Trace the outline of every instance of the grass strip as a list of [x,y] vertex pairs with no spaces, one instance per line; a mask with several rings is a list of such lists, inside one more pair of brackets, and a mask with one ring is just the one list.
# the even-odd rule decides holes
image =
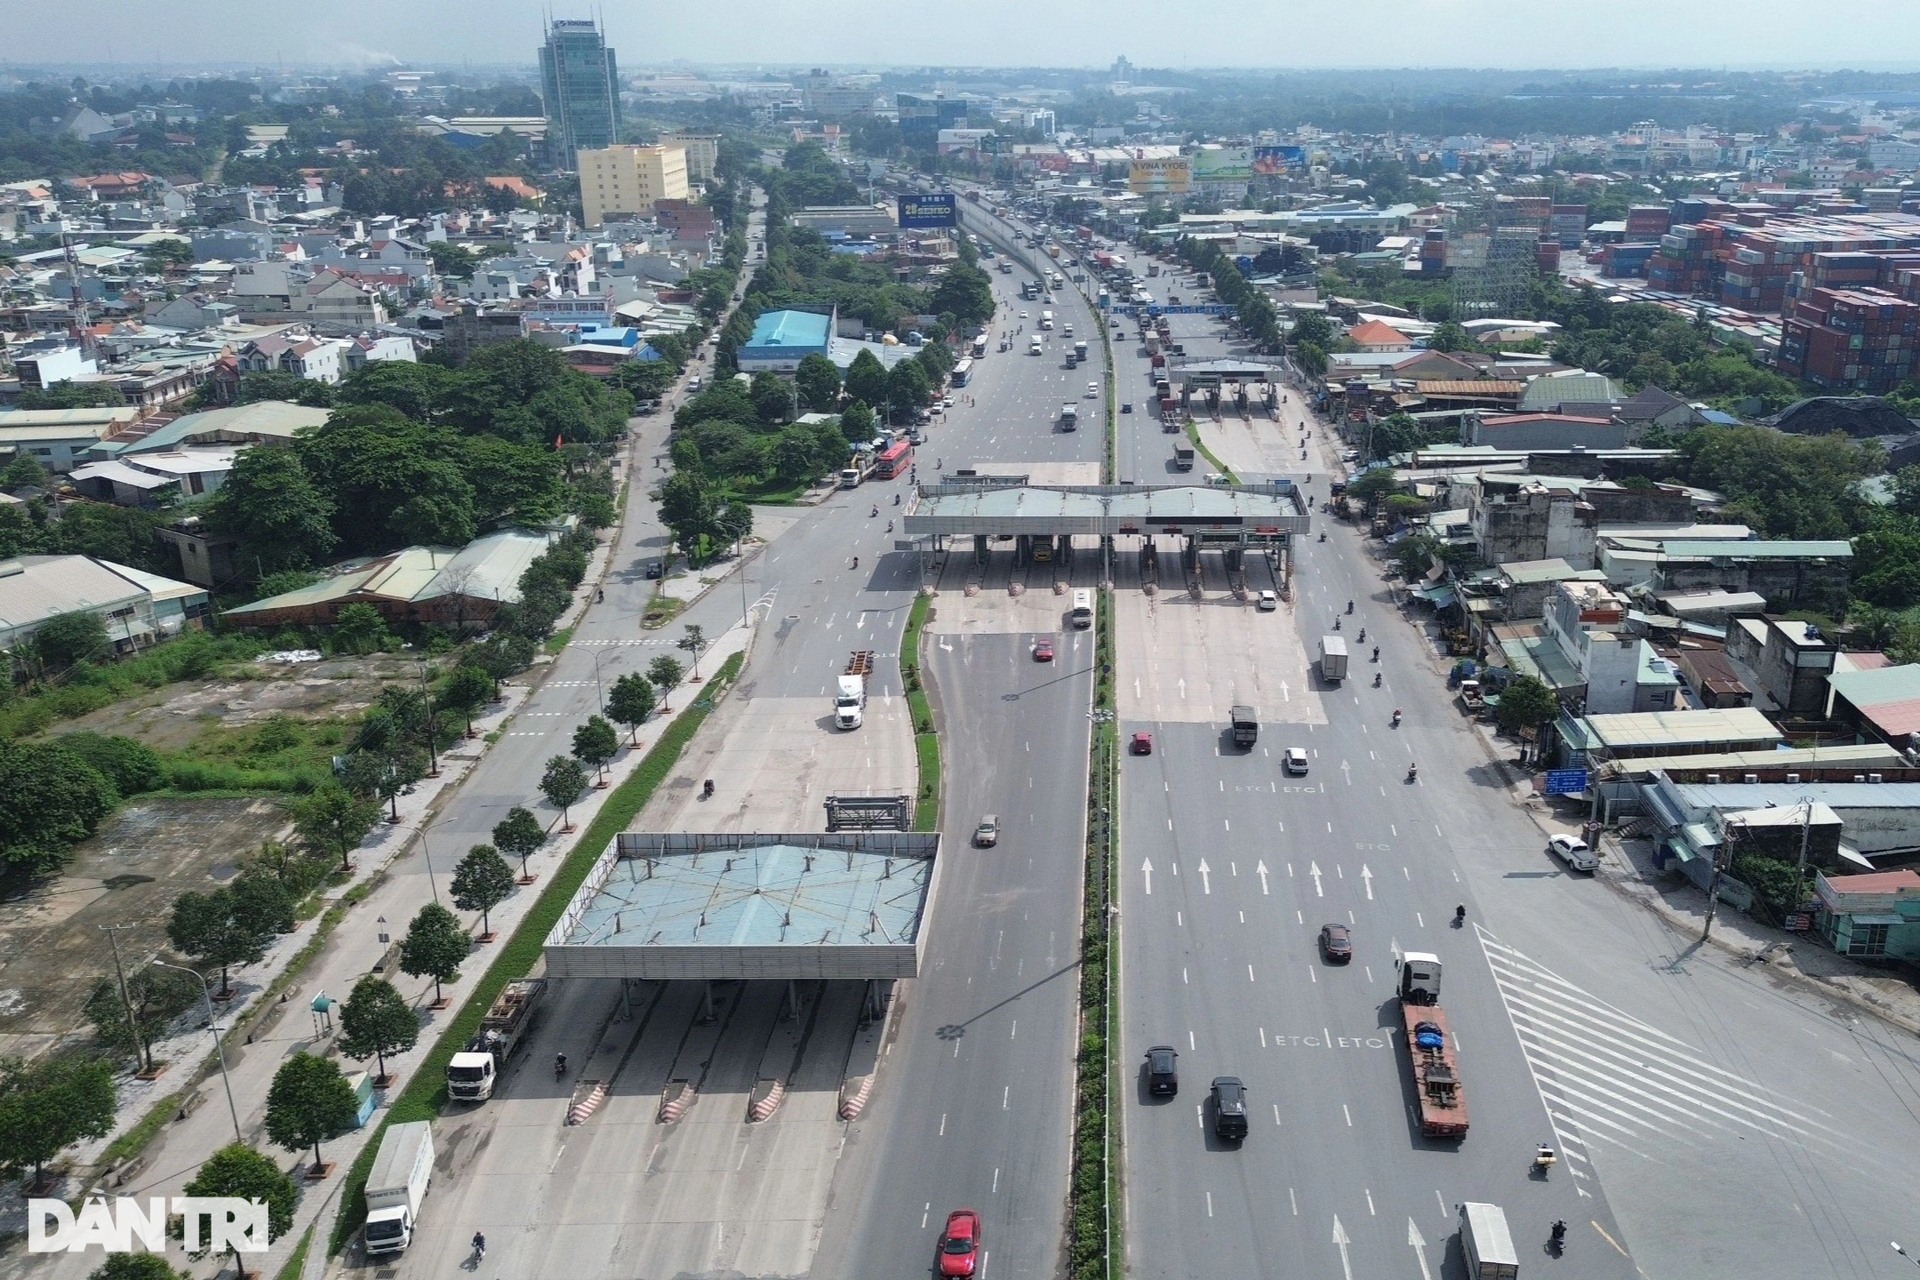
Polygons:
[[307,1255],[312,1243],[315,1228],[311,1225],[303,1235],[300,1242],[286,1264],[277,1272],[277,1280],[299,1280],[304,1268]]
[[558,629],[544,642],[543,648],[546,653],[556,655],[562,651],[569,642],[573,633],[573,627]]
[[1206,447],[1200,436],[1198,421],[1188,419],[1185,427],[1186,433],[1200,454],[1204,456],[1216,471],[1225,477],[1230,484],[1239,484],[1238,478],[1235,473]]
[[1087,830],[1080,972],[1080,1034],[1075,1073],[1075,1130],[1072,1141],[1069,1196],[1069,1275],[1075,1280],[1102,1280],[1116,1272],[1114,1253],[1120,1234],[1113,1223],[1115,1170],[1109,1112],[1112,1095],[1112,946],[1110,894],[1115,846],[1114,806],[1118,743],[1113,698],[1115,684],[1111,591],[1102,590],[1096,619],[1093,730],[1090,743]]
[[486,1012],[507,982],[526,975],[542,957],[544,941],[602,852],[647,804],[672,771],[685,748],[742,668],[744,654],[733,654],[709,678],[703,691],[675,718],[630,777],[614,788],[592,821],[576,841],[535,902],[390,1105],[385,1118],[349,1169],[327,1255],[338,1255],[364,1220],[364,1186],[385,1130],[392,1123],[435,1120],[446,1106],[445,1069],[450,1057],[471,1039]]
[[939,741],[921,673],[919,646],[925,623],[931,611],[932,597],[923,594],[917,596],[910,610],[900,649],[900,671],[914,728],[915,749],[918,768],[918,781],[913,830],[926,833],[938,829],[941,795],[941,763]]

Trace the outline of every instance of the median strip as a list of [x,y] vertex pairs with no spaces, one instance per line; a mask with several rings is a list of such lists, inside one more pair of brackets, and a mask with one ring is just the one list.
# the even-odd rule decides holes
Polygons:
[[1074,1280],[1099,1280],[1117,1271],[1114,1251],[1120,1234],[1113,1220],[1115,1170],[1110,1112],[1115,1067],[1112,1052],[1112,938],[1111,889],[1117,838],[1115,801],[1119,734],[1114,712],[1113,592],[1102,589],[1096,618],[1094,684],[1090,753],[1080,976],[1080,1037],[1076,1056],[1075,1119],[1070,1176],[1069,1271]]
[[529,973],[542,956],[545,939],[607,845],[631,823],[670,774],[688,743],[740,672],[745,656],[736,652],[709,679],[703,692],[674,719],[630,776],[614,788],[541,893],[387,1110],[385,1119],[364,1146],[348,1172],[327,1256],[338,1255],[364,1220],[364,1186],[386,1128],[394,1123],[436,1120],[446,1104],[445,1071],[448,1060],[471,1039],[488,1009],[508,982]]
[[906,695],[913,727],[918,777],[913,828],[915,832],[930,832],[938,829],[941,794],[941,757],[935,723],[921,674],[919,644],[932,604],[932,595],[916,595],[903,633],[899,660],[902,684]]

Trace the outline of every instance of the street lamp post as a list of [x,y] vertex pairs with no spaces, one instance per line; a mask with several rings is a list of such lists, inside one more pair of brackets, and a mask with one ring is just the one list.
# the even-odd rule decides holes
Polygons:
[[163,967],[189,973],[202,983],[209,1019],[209,1029],[215,1044],[217,1058],[236,1139],[241,1144],[245,1141],[238,1118],[220,1032],[217,1022],[208,979],[198,971],[155,959],[152,963],[157,967]]
[[596,650],[588,650],[594,665],[597,704],[600,713],[605,714],[605,702],[600,669],[601,654]]
[[419,835],[422,841],[423,852],[433,898],[436,905],[440,904],[436,881],[432,867],[430,846],[425,827],[404,823],[398,825]]

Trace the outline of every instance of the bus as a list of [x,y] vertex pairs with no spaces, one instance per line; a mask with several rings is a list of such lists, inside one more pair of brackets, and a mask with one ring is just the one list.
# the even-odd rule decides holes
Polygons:
[[911,462],[911,445],[906,439],[900,439],[895,441],[882,452],[876,462],[875,474],[878,479],[892,479],[907,470]]
[[987,338],[984,333],[975,337],[972,342],[971,351],[972,358],[978,359],[984,357],[987,352]]
[[[950,385],[956,388],[965,386],[969,382],[973,369],[973,358],[962,358],[952,368],[949,375]],[[980,351],[984,350],[984,339],[980,339],[976,344]]]

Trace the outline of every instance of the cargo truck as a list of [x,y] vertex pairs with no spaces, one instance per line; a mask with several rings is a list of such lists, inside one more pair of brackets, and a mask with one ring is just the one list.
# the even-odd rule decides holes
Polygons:
[[1071,432],[1077,430],[1077,405],[1071,401],[1062,405],[1059,415],[1059,426],[1062,431]]
[[537,1007],[545,994],[546,979],[523,979],[508,983],[493,1003],[475,1035],[461,1052],[454,1053],[447,1064],[446,1075],[449,1096],[456,1101],[481,1102],[492,1097],[499,1077],[511,1055],[531,1027]]
[[1030,336],[1028,351],[1028,355],[1037,356],[1043,354],[1043,345],[1041,337],[1037,334]]
[[1236,746],[1249,749],[1256,743],[1258,734],[1258,722],[1254,708],[1246,705],[1235,705],[1229,710],[1232,729],[1232,740]]
[[1338,683],[1346,677],[1348,666],[1348,654],[1344,639],[1335,635],[1326,635],[1321,638],[1319,664],[1323,680],[1332,683]]
[[1074,343],[1074,354],[1077,360],[1082,361],[1086,361],[1088,354],[1088,343],[1084,340],[1079,340]]
[[1173,448],[1173,456],[1174,466],[1177,471],[1188,472],[1193,470],[1195,459],[1195,450],[1191,445],[1177,444]]
[[363,1234],[366,1254],[376,1256],[401,1252],[409,1246],[433,1170],[434,1152],[430,1124],[422,1120],[391,1125],[384,1134],[365,1184],[367,1214]]
[[1431,953],[1407,952],[1399,960],[1399,998],[1422,1133],[1429,1137],[1462,1139],[1468,1129],[1467,1111],[1445,1015],[1439,1005],[1441,962]]
[[870,476],[878,465],[875,455],[869,451],[863,451],[852,456],[847,465],[839,473],[839,486],[844,489],[857,488],[861,482]]
[[856,651],[851,654],[848,664],[838,680],[834,706],[836,725],[844,731],[861,728],[867,697],[867,684],[873,669],[873,651]]
[[1467,1266],[1466,1274],[1473,1280],[1518,1280],[1518,1259],[1504,1213],[1500,1206],[1484,1203],[1464,1202],[1458,1207],[1462,1250]]

